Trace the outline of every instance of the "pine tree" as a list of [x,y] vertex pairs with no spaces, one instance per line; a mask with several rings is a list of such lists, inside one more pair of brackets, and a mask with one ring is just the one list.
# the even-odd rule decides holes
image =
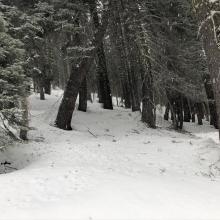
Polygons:
[[[15,138],[16,136],[11,132],[10,127],[19,128],[23,131],[28,129],[27,126],[27,118],[23,115],[27,110],[26,106],[21,104],[24,103],[24,99],[28,96],[28,91],[27,89],[29,85],[27,78],[24,71],[25,57],[25,52],[23,48],[23,43],[19,40],[12,37],[9,33],[8,28],[12,28],[8,22],[4,18],[4,16],[7,20],[7,15],[1,14],[0,17],[0,40],[1,44],[0,49],[0,113],[1,123],[7,131],[9,135]],[[1,5],[2,11],[8,12],[8,8],[2,4]],[[25,134],[20,136],[25,139]]]
[[[219,35],[220,21],[220,5],[219,1],[197,0],[192,0],[193,5],[198,19],[199,27],[199,33],[202,40],[205,53],[207,60],[207,64],[209,72],[209,76],[206,80],[206,84],[207,94],[209,99],[211,98],[213,103],[209,103],[210,111],[214,114],[212,114],[214,121],[215,127],[220,128],[220,83],[219,79],[220,59],[220,50],[219,45],[220,39]],[[212,88],[208,86],[208,82],[212,84]],[[219,136],[220,138],[220,131]],[[207,79],[210,78],[210,80]]]
[[77,97],[81,84],[85,78],[91,68],[92,64],[93,64],[95,55],[97,51],[97,50],[103,41],[108,23],[109,13],[109,9],[107,9],[104,13],[102,21],[102,25],[100,25],[97,32],[96,32],[92,42],[92,46],[88,52],[87,56],[84,57],[81,62],[78,66],[74,66],[72,67],[70,77],[68,81],[60,107],[58,113],[55,124],[59,128],[67,130],[71,130],[72,129],[71,124],[72,117]]

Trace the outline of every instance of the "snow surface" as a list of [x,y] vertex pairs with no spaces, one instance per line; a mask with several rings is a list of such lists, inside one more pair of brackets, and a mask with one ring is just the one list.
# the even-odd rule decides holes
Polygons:
[[178,133],[168,128],[170,126],[159,117],[158,122],[159,128],[155,130],[150,129],[140,122],[140,113],[132,113],[128,110],[117,108],[113,111],[103,110],[98,103],[89,104],[89,113],[75,112],[73,119],[73,131],[64,131],[51,126],[55,118],[61,97],[60,91],[54,91],[51,97],[47,96],[47,101],[40,101],[37,95],[32,95],[30,99],[31,116],[31,123],[30,142],[11,147],[0,153],[1,161],[7,160],[14,163],[10,166],[20,169],[13,172],[0,175],[0,220],[7,220],[71,220],[75,219],[96,220],[114,220],[118,219],[129,220],[137,220],[141,219],[148,220],[211,220],[220,220],[220,168],[220,148],[217,142],[218,134],[214,129],[207,125],[201,127],[194,124],[186,124],[186,132]]

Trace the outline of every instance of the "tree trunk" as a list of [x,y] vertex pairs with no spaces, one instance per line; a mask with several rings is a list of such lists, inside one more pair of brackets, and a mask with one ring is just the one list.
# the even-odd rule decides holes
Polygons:
[[164,116],[164,120],[168,121],[169,119],[170,106],[169,103],[167,103],[165,112]]
[[209,118],[210,114],[209,109],[207,102],[204,102],[203,104],[205,116],[206,121],[210,122],[210,116]]
[[149,60],[148,62],[148,69],[142,77],[143,82],[142,85],[142,121],[146,123],[147,123],[150,128],[156,128],[156,119],[154,101],[154,94],[153,81],[153,77],[151,71],[151,65]]
[[[104,48],[103,39],[102,40],[102,41],[97,49],[98,66],[97,69],[98,82],[99,96],[99,102],[104,104],[103,105],[104,109],[107,109],[112,110],[113,108],[111,92],[109,79],[108,78],[107,66],[106,61]],[[97,10],[96,0],[92,0],[89,4],[90,4],[90,10],[93,20],[94,25],[96,30],[98,30],[100,26],[99,16]]]
[[51,95],[51,80],[47,79],[45,79],[44,82],[44,86],[45,94],[50,95]]
[[202,103],[196,103],[197,115],[198,121],[198,125],[203,125],[203,118],[204,116]]
[[133,112],[140,111],[140,104],[138,91],[138,87],[137,82],[134,71],[132,69],[131,71],[133,72],[130,72],[130,77],[129,77],[131,92],[131,96],[132,110]]
[[176,130],[182,130],[183,126],[183,103],[182,96],[180,93],[176,98],[175,96],[174,103],[174,107],[173,105],[174,111],[174,118],[175,118],[174,122],[174,126]]
[[214,93],[212,83],[210,77],[210,75],[206,75],[208,76],[205,76],[205,82],[204,82],[206,93],[208,100],[208,104],[210,115],[210,125],[213,125],[217,130],[218,128],[218,122],[217,117],[216,104],[214,96]]
[[184,122],[190,122],[191,120],[191,113],[187,98],[183,98],[183,102],[184,116]]
[[183,119],[184,121],[183,112],[183,100],[182,95],[178,92],[172,90],[168,90],[167,88],[166,92],[167,98],[169,102],[171,113],[171,119],[173,123],[173,125],[175,130],[181,130],[183,127]]
[[80,64],[79,67],[72,67],[72,68],[69,80],[68,80],[67,84],[61,104],[59,108],[55,124],[58,128],[66,130],[72,130],[71,123],[73,112],[75,108],[75,105],[80,86],[87,73],[92,65],[98,47],[99,47],[103,40],[106,30],[108,24],[109,10],[105,10],[102,21],[102,25],[100,25],[98,30],[95,34],[93,44],[95,48],[90,52],[90,56],[85,57]]
[[28,138],[27,136],[29,123],[28,116],[28,102],[26,97],[21,100],[22,118],[22,127],[20,129],[20,138],[23,140],[27,140]]
[[124,103],[126,109],[130,109],[131,107],[131,102],[130,91],[128,87],[128,84],[126,79],[121,79],[123,80],[122,84],[122,88],[123,92],[122,90],[123,95]]
[[192,122],[195,123],[196,121],[196,116],[195,118],[196,114],[195,106],[193,104],[192,109]]
[[87,85],[87,101],[91,101],[89,102],[93,103],[92,96],[92,95],[89,88],[88,87]]
[[87,110],[87,81],[86,76],[85,78],[81,84],[79,91],[79,103],[78,110],[81,111],[86,112]]
[[[111,40],[114,43],[118,58],[119,59],[118,68],[120,75],[120,80],[122,92],[122,99],[124,102],[125,108],[127,109],[131,108],[132,105],[131,100],[134,96],[130,93],[132,93],[131,88],[131,80],[129,80],[129,68],[128,59],[125,46],[125,41],[124,37],[123,32],[121,17],[119,7],[120,3],[116,0],[114,0],[114,7],[112,13],[112,26],[111,33],[110,38],[111,36]],[[133,105],[134,103],[134,98],[133,100]]]
[[44,88],[44,84],[43,80],[40,80],[39,84],[40,96],[40,100],[45,100],[45,93]]
[[216,108],[215,102],[211,102],[210,100],[209,104],[210,116],[210,125],[212,125],[217,129],[219,128],[218,124],[218,120],[217,117],[218,119]]

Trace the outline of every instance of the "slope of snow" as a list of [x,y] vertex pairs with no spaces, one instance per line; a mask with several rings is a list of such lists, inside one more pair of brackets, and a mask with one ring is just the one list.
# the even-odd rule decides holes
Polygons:
[[61,95],[59,91],[55,91],[51,97],[47,97],[47,101],[40,101],[36,95],[32,95],[30,99],[31,116],[31,125],[33,129],[30,133],[30,142],[18,145],[0,153],[1,160],[13,161],[11,166],[20,169],[14,172],[0,175],[0,220],[40,220],[47,219],[51,220],[82,219],[94,220],[117,219],[159,219],[163,220],[196,219],[220,219],[220,185],[219,170],[220,148],[216,142],[218,136],[216,131],[207,125],[200,127],[196,125],[187,124],[185,129],[191,132],[178,133],[169,129],[167,124],[159,118],[158,122],[162,128],[155,130],[150,129],[140,122],[140,113],[132,113],[128,110],[117,108],[113,111],[102,110],[98,103],[89,105],[88,113],[75,112],[73,119],[73,131],[64,131],[51,126],[55,118]]

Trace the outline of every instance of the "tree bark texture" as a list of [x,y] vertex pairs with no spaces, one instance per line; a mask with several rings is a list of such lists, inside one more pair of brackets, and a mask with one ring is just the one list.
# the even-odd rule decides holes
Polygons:
[[81,84],[79,91],[79,103],[78,110],[81,111],[86,112],[87,110],[87,81],[86,76]]
[[[104,104],[103,105],[104,109],[108,109],[112,110],[113,108],[111,92],[110,83],[108,78],[108,74],[106,60],[104,48],[103,39],[102,38],[102,42],[100,42],[99,46],[97,49],[97,59],[98,63],[97,72],[99,95],[99,102]],[[96,0],[91,0],[89,3],[90,7],[90,11],[93,19],[93,21],[96,31],[98,30],[101,24],[99,20],[99,16],[97,10],[97,5]]]
[[103,40],[106,30],[108,24],[109,10],[106,10],[103,16],[102,23],[102,25],[100,25],[98,30],[95,34],[93,42],[94,48],[87,57],[83,58],[82,62],[80,63],[79,67],[72,67],[70,77],[67,83],[67,85],[65,89],[63,98],[59,108],[55,124],[58,128],[66,130],[72,130],[71,123],[73,112],[75,108],[75,105],[80,86],[83,81],[85,78],[87,73],[92,65],[94,61],[95,54],[97,53],[97,48],[99,47]]

